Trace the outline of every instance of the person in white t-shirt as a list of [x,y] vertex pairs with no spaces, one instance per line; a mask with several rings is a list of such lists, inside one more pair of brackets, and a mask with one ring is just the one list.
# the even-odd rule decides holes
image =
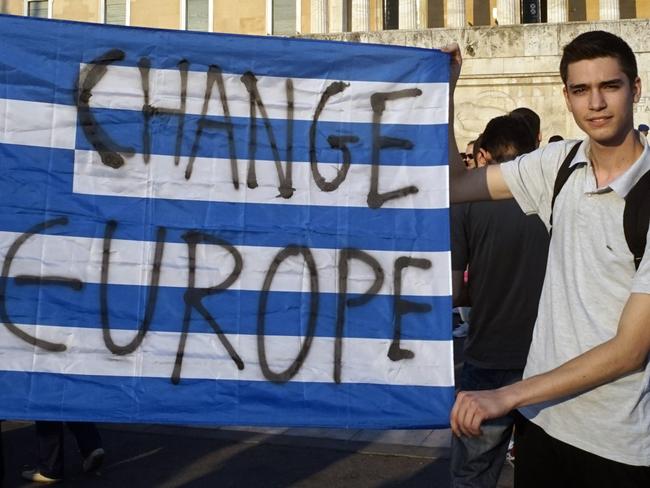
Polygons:
[[[633,106],[642,94],[634,53],[621,38],[601,30],[580,34],[565,47],[560,65],[566,104],[577,125],[587,134],[570,164],[577,165],[552,206],[551,202],[557,171],[577,141],[558,141],[507,163],[466,172],[459,158],[451,123],[449,138],[450,170],[450,194],[452,202],[515,198],[524,212],[538,214],[550,230],[552,209],[552,236],[546,273],[532,343],[522,381],[491,391],[459,392],[449,420],[456,436],[480,436],[482,422],[517,409],[522,415],[516,427],[516,487],[650,486],[650,238],[646,239],[645,254],[637,270],[622,229],[626,195],[650,168],[650,148],[644,136],[633,129]],[[453,118],[453,92],[463,61],[457,44],[443,49],[451,54],[450,114]]]

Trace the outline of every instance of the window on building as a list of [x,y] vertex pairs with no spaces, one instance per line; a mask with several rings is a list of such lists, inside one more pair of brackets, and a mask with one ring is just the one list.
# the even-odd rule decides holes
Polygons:
[[547,22],[547,0],[521,0],[521,23],[525,24],[532,23],[543,23]]
[[490,2],[483,0],[473,0],[473,25],[478,26],[485,26],[490,25],[491,21],[491,15]]
[[194,31],[209,31],[209,0],[186,0],[186,29]]
[[126,12],[127,6],[127,0],[105,0],[104,9],[104,20],[106,24],[126,25],[127,16]]
[[636,11],[636,0],[620,0],[619,4],[620,12],[620,19],[635,19],[637,14]]
[[587,15],[586,0],[569,0],[568,19],[570,21],[587,21]]
[[348,32],[352,31],[352,0],[343,0],[343,6],[342,13],[343,17],[342,22],[342,29],[344,32]]
[[399,29],[399,0],[383,0],[383,29],[388,30]]
[[272,0],[272,34],[277,35],[291,35],[296,33],[296,0]]
[[445,14],[444,9],[445,3],[435,0],[427,0],[427,27],[433,28],[438,27],[445,27]]
[[33,17],[48,18],[48,0],[31,0],[27,2],[27,16]]

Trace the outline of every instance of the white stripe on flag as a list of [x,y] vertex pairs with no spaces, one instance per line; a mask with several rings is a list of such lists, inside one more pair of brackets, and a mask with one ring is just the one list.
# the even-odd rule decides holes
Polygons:
[[[88,375],[171,378],[178,347],[180,334],[149,331],[139,349],[130,355],[112,355],[104,345],[101,329],[18,325],[22,330],[39,338],[65,344],[68,350],[62,352],[50,352],[28,345],[8,331],[5,327],[0,328],[0,342],[14,352],[3,359],[2,370]],[[451,341],[433,341],[401,340],[401,346],[414,352],[414,358],[394,362],[387,357],[391,339],[375,339],[343,338],[342,383],[353,383],[430,386],[453,386],[453,350]],[[215,334],[195,333],[188,335],[181,375],[182,378],[253,381],[265,381],[258,360],[257,335],[226,335],[244,362],[245,368],[239,371]],[[291,381],[302,382],[333,382],[334,338],[314,337],[308,356],[297,374]],[[302,346],[304,338],[299,336],[266,336],[265,341],[268,362],[272,371],[280,373],[290,366]],[[116,344],[126,344],[133,338],[135,331],[112,330],[112,337]]]
[[73,106],[8,99],[0,99],[0,143],[69,149],[75,149],[77,117],[77,109]]
[[[299,163],[292,164],[292,173],[294,194],[286,200],[279,195],[277,170],[273,161],[256,161],[258,188],[250,189],[245,185],[248,160],[239,160],[237,164],[240,184],[239,189],[234,189],[229,160],[212,158],[195,158],[191,180],[186,180],[184,175],[188,158],[184,157],[179,165],[174,165],[174,156],[152,155],[148,164],[144,163],[143,156],[139,154],[126,160],[125,170],[118,171],[103,164],[97,152],[76,150],[75,156],[73,192],[83,194],[128,197],[262,204],[338,206],[353,207],[367,207],[367,196],[370,185],[371,164],[352,164],[345,179],[336,191],[328,192],[321,191],[314,181],[309,164]],[[419,192],[385,202],[382,208],[419,209],[433,209],[448,207],[448,166],[439,166],[383,166],[379,172],[379,192],[385,192],[413,185],[418,187]],[[335,164],[320,163],[319,172],[328,182],[333,180],[339,167]]]
[[[343,81],[349,85],[343,92],[331,97],[324,108],[318,121],[371,123],[373,115],[370,98],[373,93],[418,88],[423,91],[420,96],[404,98],[387,103],[381,120],[385,124],[404,124],[417,125],[446,124],[448,120],[448,83],[406,83],[293,78],[295,104],[294,109],[294,119],[311,121],[325,89],[334,81]],[[91,107],[141,111],[144,103],[140,73],[138,67],[108,66],[106,73],[93,89],[90,101]],[[178,70],[162,69],[151,69],[149,77],[150,83],[149,103],[157,108],[176,109],[180,108],[180,75]],[[287,119],[286,77],[258,76],[257,87],[270,119]],[[234,117],[250,117],[250,97],[239,74],[224,73],[223,78],[230,115]],[[202,114],[207,81],[207,72],[189,71],[188,77],[186,114]],[[223,111],[216,83],[212,88],[212,94],[207,114],[211,116],[223,116]]]
[[[31,237],[22,245],[12,263],[9,275],[59,276],[81,280],[86,283],[100,283],[103,239],[38,234]],[[402,272],[402,294],[413,296],[447,296],[451,295],[450,252],[373,251],[367,252],[377,260],[385,273],[384,283],[378,294],[387,295],[393,294],[393,265],[398,256],[406,256],[429,259],[433,265],[427,270],[407,266]],[[150,274],[153,263],[155,243],[147,241],[112,239],[108,283],[113,284],[147,286],[150,282]],[[239,278],[228,289],[260,291],[269,266],[280,249],[272,247],[236,246],[243,259],[243,268]],[[227,278],[233,270],[234,260],[223,247],[211,245],[198,245],[196,260],[196,287],[215,286]],[[159,286],[186,287],[188,278],[187,244],[167,242],[164,247]],[[307,268],[301,255],[285,259],[274,278],[271,291],[302,292],[309,291],[309,277]],[[337,293],[339,250],[313,248],[312,251],[319,275],[319,291],[325,293]],[[366,265],[353,258],[349,263],[348,293],[365,293],[374,281],[374,272]],[[4,259],[9,248],[20,234],[0,231],[0,259]]]

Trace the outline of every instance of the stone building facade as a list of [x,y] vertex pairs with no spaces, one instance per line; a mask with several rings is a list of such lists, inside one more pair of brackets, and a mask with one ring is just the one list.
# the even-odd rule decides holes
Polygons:
[[456,40],[461,47],[464,59],[463,70],[456,94],[455,128],[460,148],[477,136],[490,118],[504,114],[517,107],[526,106],[540,114],[542,121],[542,135],[544,140],[555,134],[568,138],[579,138],[583,136],[565,107],[559,70],[562,47],[578,34],[590,30],[602,29],[619,35],[628,42],[637,55],[639,74],[645,91],[635,109],[635,124],[643,123],[650,124],[650,48],[646,36],[650,29],[650,19],[518,25],[456,29],[430,29],[411,31],[395,31],[331,34],[317,36],[326,39],[413,46],[427,48],[435,48]]
[[264,35],[323,34],[345,32],[370,32],[399,29],[406,30],[433,28],[459,28],[477,26],[500,26],[527,23],[555,23],[650,18],[650,1],[646,0],[242,0],[238,1],[226,0],[0,0],[0,12],[18,15],[31,15],[92,22],[105,22],[136,26]]
[[491,117],[502,114],[518,106],[528,106],[541,114],[544,138],[557,133],[566,137],[579,137],[579,132],[565,108],[558,68],[562,46],[581,31],[599,28],[619,34],[628,41],[637,54],[642,84],[649,89],[636,108],[636,123],[650,123],[650,50],[646,36],[650,29],[650,0],[239,0],[0,0],[0,12],[5,13],[92,22],[104,22],[135,26],[263,35],[269,34],[298,35],[354,42],[367,42],[435,48],[456,40],[461,45],[465,60],[463,73],[457,92],[456,132],[461,145],[478,134]]

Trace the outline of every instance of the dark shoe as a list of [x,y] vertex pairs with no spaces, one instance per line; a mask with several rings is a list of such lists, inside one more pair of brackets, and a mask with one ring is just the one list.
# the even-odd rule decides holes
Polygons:
[[61,481],[61,478],[52,478],[44,475],[37,470],[39,469],[29,469],[31,470],[26,470],[21,473],[22,478],[29,481],[44,483],[55,483]]
[[82,467],[84,472],[88,473],[96,471],[102,464],[104,459],[105,453],[104,448],[98,448],[93,451],[84,459]]

